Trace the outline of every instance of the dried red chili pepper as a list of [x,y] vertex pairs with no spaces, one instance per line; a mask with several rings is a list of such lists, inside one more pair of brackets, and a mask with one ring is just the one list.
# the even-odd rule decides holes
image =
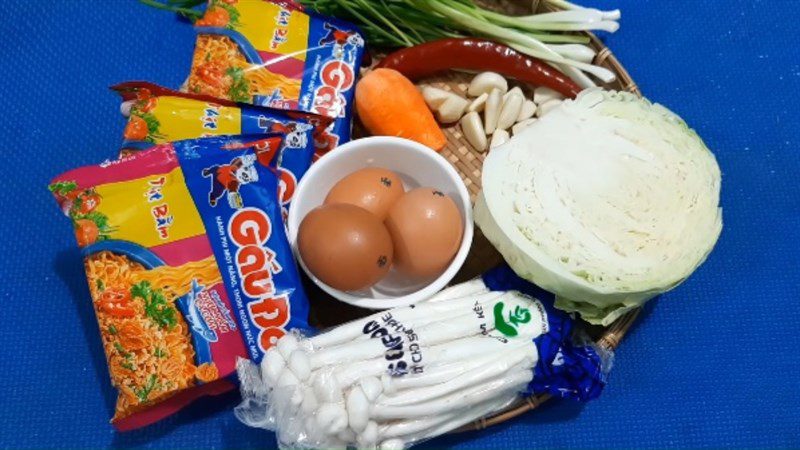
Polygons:
[[390,54],[378,63],[377,67],[390,68],[398,71],[413,81],[452,69],[483,71],[493,71],[522,82],[550,88],[572,99],[581,91],[580,87],[565,75],[536,59],[523,54],[507,46],[488,40],[469,38],[447,38],[424,43],[416,46],[399,50]]

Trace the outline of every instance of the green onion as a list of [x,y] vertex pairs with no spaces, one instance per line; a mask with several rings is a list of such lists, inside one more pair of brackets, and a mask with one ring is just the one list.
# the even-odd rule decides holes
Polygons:
[[614,74],[606,69],[572,58],[570,52],[549,44],[585,44],[589,42],[588,37],[572,33],[576,31],[600,30],[614,32],[618,27],[619,11],[603,11],[578,6],[567,2],[552,0],[545,1],[566,10],[556,12],[518,16],[511,16],[480,7],[472,0],[299,0],[302,4],[320,13],[350,20],[360,26],[370,44],[380,46],[404,46],[408,47],[432,40],[450,37],[478,36],[492,39],[510,46],[523,53],[553,63],[586,88],[595,83],[580,71],[594,75],[606,83],[614,80]]
[[[306,7],[325,15],[346,19],[358,25],[364,33],[370,45],[382,47],[410,47],[429,41],[443,38],[477,36],[498,41],[526,54],[552,63],[584,87],[594,86],[593,82],[584,72],[595,76],[604,82],[613,81],[615,75],[609,70],[572,57],[571,52],[558,48],[558,44],[588,44],[588,37],[574,33],[580,31],[600,30],[614,33],[618,28],[619,10],[601,11],[597,9],[583,7],[564,0],[540,0],[563,10],[554,12],[518,16],[512,16],[478,6],[474,0],[298,0]],[[202,15],[196,8],[203,0],[139,0],[148,5],[176,12],[192,20],[198,19]]]

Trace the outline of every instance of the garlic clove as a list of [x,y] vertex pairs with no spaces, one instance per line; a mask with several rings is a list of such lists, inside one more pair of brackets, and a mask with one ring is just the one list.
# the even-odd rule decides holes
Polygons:
[[531,118],[535,113],[537,108],[535,103],[533,101],[526,99],[523,103],[522,108],[521,106],[520,112],[516,120],[518,122]]
[[531,125],[537,121],[537,119],[535,118],[531,118],[524,120],[517,123],[511,128],[513,135],[515,136],[521,132],[523,130]]
[[565,97],[553,89],[541,86],[534,90],[534,95],[533,100],[538,106],[550,100],[555,99],[561,100]]
[[477,97],[484,93],[489,93],[494,89],[499,89],[501,94],[508,91],[508,81],[501,75],[494,72],[482,72],[473,78],[468,89],[468,96]]
[[497,121],[496,130],[505,130],[512,126],[517,120],[524,102],[524,98],[522,95],[512,94],[506,100],[503,105]]
[[481,122],[480,115],[474,111],[468,113],[461,118],[460,123],[463,134],[469,143],[477,150],[482,152],[486,149],[487,143],[487,137],[484,132],[484,128]]
[[519,95],[523,97],[524,98],[525,97],[523,92],[521,88],[517,86],[513,88],[504,94],[502,99],[504,103],[505,102],[506,102],[508,98],[512,95]]
[[563,100],[555,99],[551,99],[539,105],[536,112],[538,117],[542,117],[561,104]]
[[469,104],[468,100],[454,93],[435,87],[425,85],[420,87],[423,98],[430,109],[434,112],[437,119],[440,123],[452,123],[458,121]]
[[510,138],[508,131],[504,130],[496,130],[492,136],[491,141],[489,147],[494,148],[507,142]]
[[462,116],[469,103],[469,101],[455,94],[449,93],[449,97],[439,106],[435,109],[435,115],[438,121],[446,124],[458,121]]
[[484,92],[470,103],[465,112],[479,112],[483,111],[484,107],[489,95],[488,93]]
[[501,93],[499,89],[493,89],[489,94],[484,109],[484,120],[485,134],[492,134],[496,128],[498,116],[499,116],[502,103]]
[[424,100],[430,109],[434,111],[447,100],[450,96],[455,95],[443,89],[425,85],[419,87]]

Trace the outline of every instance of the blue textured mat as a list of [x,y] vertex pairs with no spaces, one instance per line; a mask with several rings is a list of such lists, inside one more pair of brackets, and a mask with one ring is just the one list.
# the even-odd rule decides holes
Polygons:
[[[584,407],[566,402],[545,405],[539,411],[487,431],[443,438],[429,443],[434,446],[492,449],[531,447],[686,447],[755,446],[800,447],[800,354],[797,350],[800,327],[800,159],[798,143],[800,89],[799,2],[792,0],[729,0],[686,2],[628,0],[582,2],[623,9],[622,30],[606,39],[648,96],[674,109],[696,128],[716,154],[724,174],[723,199],[725,227],[719,244],[707,263],[686,283],[652,305],[619,350],[610,386],[599,400]],[[179,85],[190,63],[193,35],[189,25],[132,1],[0,1],[0,100],[4,114],[0,126],[4,162],[0,169],[2,258],[0,280],[4,324],[0,329],[1,392],[0,411],[0,447],[135,447],[206,448],[274,446],[272,435],[241,426],[230,411],[236,397],[202,401],[172,418],[137,433],[116,434],[107,423],[113,401],[82,269],[69,226],[46,191],[48,179],[62,171],[114,155],[123,124],[116,97],[105,87],[126,79],[147,79],[171,86]]]

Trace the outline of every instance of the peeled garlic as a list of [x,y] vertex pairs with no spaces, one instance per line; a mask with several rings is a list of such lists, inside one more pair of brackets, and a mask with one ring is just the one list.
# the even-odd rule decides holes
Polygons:
[[480,116],[477,112],[473,111],[468,113],[461,118],[460,123],[462,131],[466,139],[473,147],[479,151],[485,151],[487,144],[487,138],[481,121]]
[[426,103],[430,109],[434,111],[448,99],[452,95],[456,95],[445,90],[438,88],[430,86],[425,85],[420,87],[421,93]]
[[465,99],[455,94],[451,94],[435,111],[435,116],[440,123],[452,123],[458,121],[462,116],[469,102]]
[[528,127],[538,120],[535,118],[530,118],[525,120],[524,120],[517,123],[511,128],[512,132],[515,136],[521,132],[524,129]]
[[434,112],[437,119],[440,123],[451,123],[460,119],[469,103],[466,99],[454,93],[445,90],[430,86],[422,86],[420,89],[423,97],[429,108]]
[[553,99],[564,99],[563,95],[552,89],[543,86],[535,89],[534,94],[533,100],[537,105],[541,105],[546,102]]
[[537,113],[537,117],[542,117],[553,109],[561,104],[563,100],[557,99],[551,99],[538,106]]
[[489,94],[484,92],[479,96],[472,101],[465,111],[469,112],[479,112],[483,111],[485,104]]
[[501,75],[494,72],[483,72],[473,78],[468,89],[468,96],[477,97],[484,93],[489,93],[494,89],[499,89],[501,94],[508,91],[508,81]]
[[502,104],[502,98],[500,90],[495,88],[490,92],[485,104],[484,113],[484,120],[485,134],[492,134],[496,128],[499,115]]
[[523,104],[517,117],[516,122],[519,122],[528,119],[532,117],[536,111],[536,105],[533,101],[526,99]]
[[491,141],[489,147],[494,148],[508,141],[510,137],[508,131],[498,129],[492,136]]
[[520,94],[511,94],[506,100],[503,105],[497,121],[497,130],[505,130],[512,126],[517,120],[524,102],[524,97]]
[[524,94],[520,87],[514,87],[503,95],[503,102],[507,101],[508,98],[512,95],[519,95],[523,97],[524,99]]

